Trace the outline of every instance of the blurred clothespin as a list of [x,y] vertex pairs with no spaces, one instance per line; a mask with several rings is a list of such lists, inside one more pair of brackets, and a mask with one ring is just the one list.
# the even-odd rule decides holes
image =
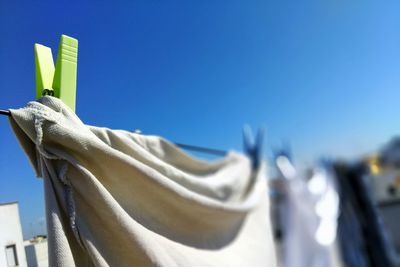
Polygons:
[[249,156],[252,162],[252,166],[253,170],[257,171],[259,167],[262,159],[263,146],[264,136],[264,129],[262,128],[258,129],[258,131],[254,142],[253,140],[253,136],[251,128],[247,125],[245,125],[243,129],[243,135],[244,149],[245,153]]

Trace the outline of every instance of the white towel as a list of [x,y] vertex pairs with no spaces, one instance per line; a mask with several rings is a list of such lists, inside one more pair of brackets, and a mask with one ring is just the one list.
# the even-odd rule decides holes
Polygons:
[[49,265],[66,267],[77,266],[178,266],[186,267],[197,266],[236,266],[241,267],[276,266],[269,215],[269,210],[264,163],[257,173],[252,173],[250,161],[239,153],[231,152],[222,160],[211,162],[194,159],[166,140],[155,136],[145,136],[120,130],[113,130],[85,125],[74,113],[58,99],[47,96],[36,102],[31,102],[24,108],[11,111],[11,125],[19,141],[29,158],[38,176],[44,178],[46,209],[49,244]]

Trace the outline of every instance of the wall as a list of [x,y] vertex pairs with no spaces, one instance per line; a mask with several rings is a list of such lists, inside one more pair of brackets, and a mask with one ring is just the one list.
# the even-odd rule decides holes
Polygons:
[[25,245],[26,256],[27,258],[28,267],[48,267],[48,255],[47,244],[47,240],[44,240],[39,242],[33,243],[29,243]]
[[15,244],[18,259],[19,267],[27,267],[24,245],[23,244],[23,239],[18,208],[18,203],[8,203],[4,204],[0,204],[0,266],[8,267],[6,256],[6,246]]

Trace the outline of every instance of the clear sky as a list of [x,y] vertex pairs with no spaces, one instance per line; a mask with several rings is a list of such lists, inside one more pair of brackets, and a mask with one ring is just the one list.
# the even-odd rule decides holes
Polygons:
[[[242,125],[248,122],[252,127],[265,126],[267,135],[266,155],[269,148],[280,145],[282,141],[289,141],[296,157],[306,163],[322,155],[350,157],[373,150],[392,136],[400,133],[400,1],[329,0],[279,1],[130,1],[122,2],[78,1],[10,1],[0,0],[0,108],[19,108],[35,98],[34,61],[33,44],[37,42],[51,47],[55,58],[61,33],[79,39],[77,102],[77,114],[87,124],[130,130],[141,129],[143,133],[160,135],[174,141],[217,148],[242,150]],[[0,202],[19,201],[25,237],[42,232],[44,215],[42,181],[35,178],[32,168],[13,135],[6,117],[0,118]]]

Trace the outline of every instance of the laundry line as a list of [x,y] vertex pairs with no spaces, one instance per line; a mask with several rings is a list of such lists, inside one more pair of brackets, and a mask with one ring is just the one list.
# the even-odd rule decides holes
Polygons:
[[0,109],[0,114],[2,115],[11,116],[11,112],[8,110],[4,110]]
[[[219,149],[205,147],[192,145],[180,143],[173,143],[177,146],[183,149],[204,153],[210,154],[218,156],[225,156],[227,153],[227,151]],[[11,116],[11,112],[8,110],[4,110],[0,109],[0,115],[2,115]]]

